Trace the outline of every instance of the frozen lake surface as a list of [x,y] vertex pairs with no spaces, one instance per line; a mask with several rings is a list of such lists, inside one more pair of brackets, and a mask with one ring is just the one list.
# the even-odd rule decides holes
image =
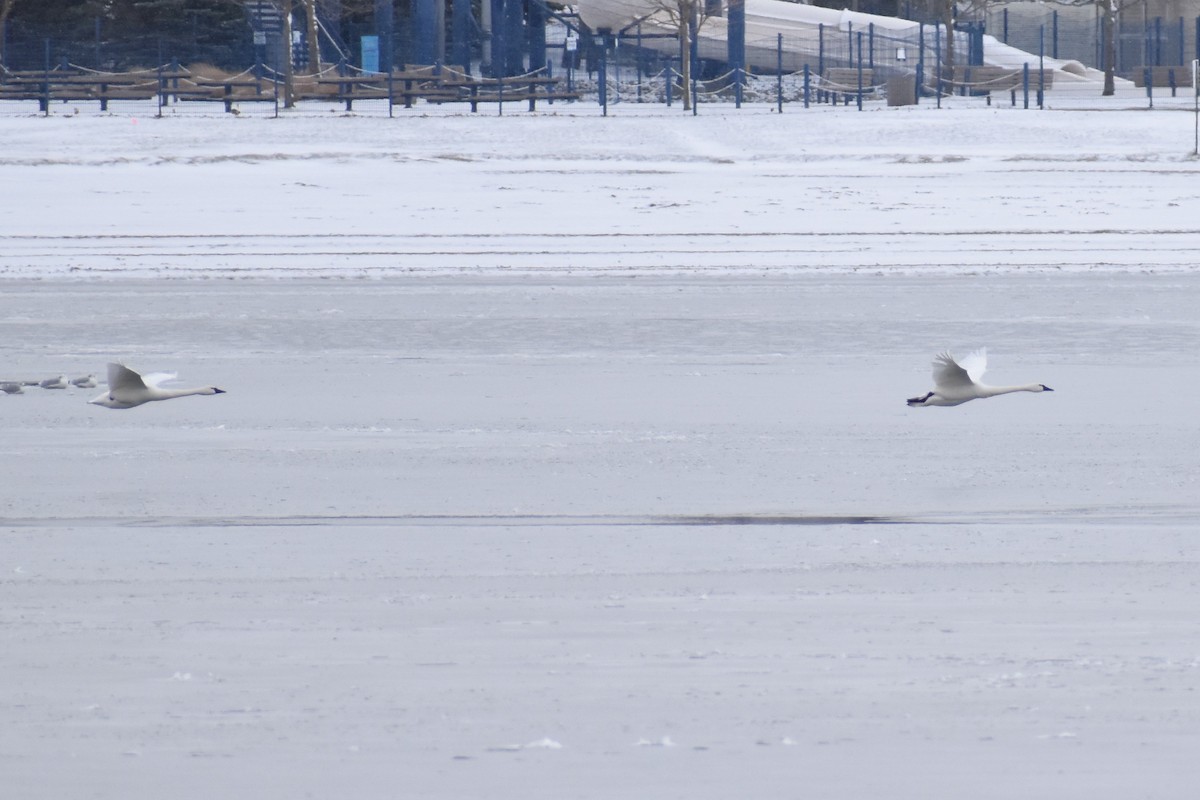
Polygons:
[[[0,395],[5,461],[0,498],[0,766],[13,797],[834,798],[1190,797],[1196,785],[1200,480],[1197,163],[1185,156],[1182,113],[962,111],[946,114],[867,114],[863,129],[841,130],[846,115],[680,117],[357,120],[0,119],[2,173],[31,188],[0,228],[0,380],[101,372],[109,359],[229,391],[117,412],[85,404],[99,389]],[[934,352],[989,347],[991,383],[1046,382],[1054,394],[1007,396],[951,409],[907,409],[904,399],[928,390]],[[1085,137],[1078,126],[1103,122],[1107,137]]]

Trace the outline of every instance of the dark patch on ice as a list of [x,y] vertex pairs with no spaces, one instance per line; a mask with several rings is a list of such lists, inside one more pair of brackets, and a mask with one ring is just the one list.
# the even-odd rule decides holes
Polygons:
[[905,522],[899,518],[867,515],[761,515],[748,514],[740,515],[663,516],[649,518],[649,524],[659,525],[718,526],[824,526],[896,524]]
[[449,526],[586,527],[724,526],[828,526],[906,524],[915,521],[907,518],[870,515],[797,515],[744,513],[740,514],[619,515],[547,515],[529,514],[481,515],[330,515],[175,517],[124,517],[0,519],[0,527],[80,526],[153,528],[253,527],[402,526]]

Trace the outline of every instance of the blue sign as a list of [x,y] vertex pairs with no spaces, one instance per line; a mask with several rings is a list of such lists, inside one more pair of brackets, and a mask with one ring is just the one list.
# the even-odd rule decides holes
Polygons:
[[369,73],[379,73],[379,59],[380,53],[378,36],[361,36],[361,66],[364,72]]

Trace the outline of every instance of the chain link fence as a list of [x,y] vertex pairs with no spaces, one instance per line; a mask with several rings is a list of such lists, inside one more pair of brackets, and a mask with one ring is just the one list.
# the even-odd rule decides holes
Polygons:
[[[1040,4],[1022,3],[990,9],[984,19],[987,33],[1008,44],[1032,53],[1044,52],[1047,57],[1075,60],[1095,68],[1105,69],[1103,49],[1104,22],[1096,6],[1055,8]],[[1116,42],[1115,73],[1130,79],[1139,68],[1147,66],[1184,66],[1197,57],[1197,44],[1200,39],[1200,16],[1172,18],[1150,17],[1141,9],[1118,16]]]

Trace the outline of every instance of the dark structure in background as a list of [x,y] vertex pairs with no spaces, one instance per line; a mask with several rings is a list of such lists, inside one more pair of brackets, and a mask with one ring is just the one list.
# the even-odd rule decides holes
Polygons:
[[[0,0],[0,66],[10,70],[38,70],[65,63],[96,70],[124,70],[155,67],[175,60],[185,64],[207,63],[238,72],[259,63],[281,74],[287,62],[306,73],[328,65],[362,68],[367,48],[377,55],[373,66],[381,71],[410,64],[445,64],[492,76],[509,76],[583,57],[595,59],[595,37],[555,0]],[[1193,0],[1150,0],[1119,19],[1116,73],[1129,77],[1137,67],[1188,63],[1200,49],[1200,23]],[[1047,54],[1073,58],[1102,67],[1097,26],[1090,17],[1078,22],[1060,16],[1050,4],[1035,30],[1036,42],[1023,32],[1016,17],[989,12],[986,18],[958,20],[961,29],[981,38],[983,31],[1035,53],[1042,40]],[[814,0],[812,4],[932,22],[941,0]],[[745,46],[735,35],[743,29],[742,0],[726,0],[723,11],[733,32],[726,63],[731,69],[745,64]],[[570,27],[579,48],[567,54],[562,43],[547,43],[546,28],[553,17]],[[621,52],[634,51],[632,38],[621,36]],[[638,56],[638,64],[649,70],[652,59]]]

